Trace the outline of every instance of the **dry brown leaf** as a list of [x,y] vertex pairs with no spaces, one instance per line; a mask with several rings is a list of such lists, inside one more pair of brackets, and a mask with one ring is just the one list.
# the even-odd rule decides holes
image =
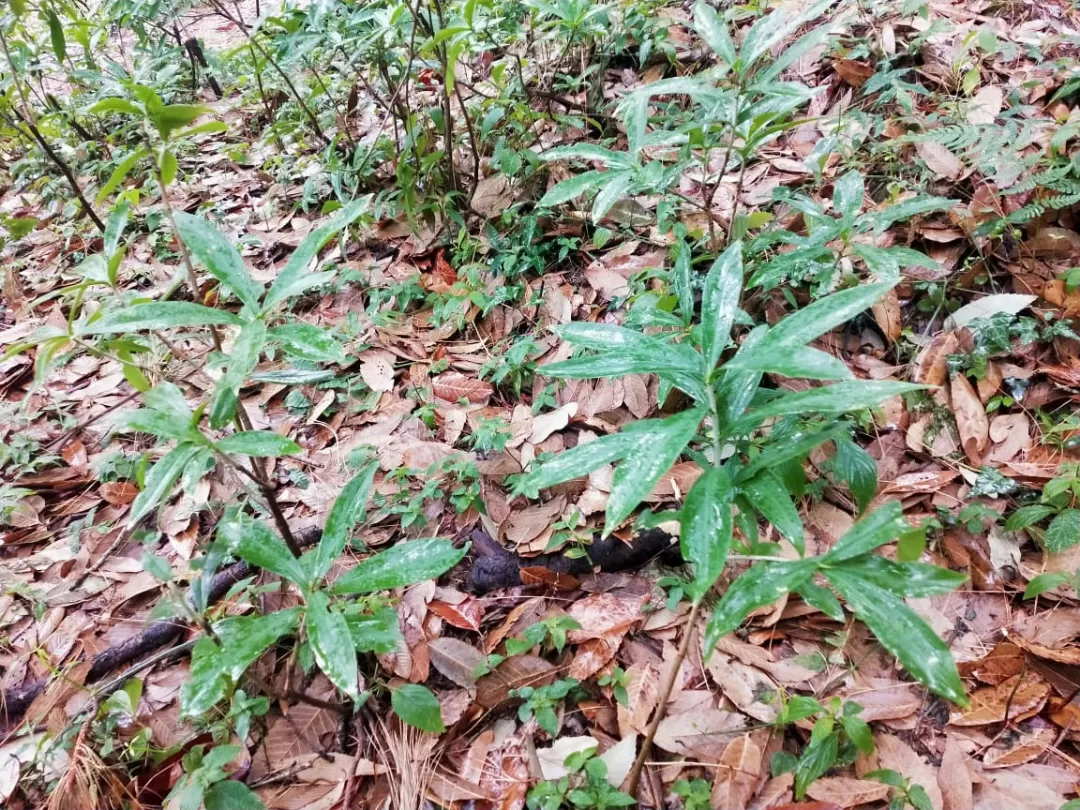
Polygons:
[[957,352],[959,348],[959,339],[954,331],[945,331],[937,334],[918,354],[913,365],[912,380],[916,383],[933,386],[941,386],[945,384],[948,378],[948,367],[947,362],[948,356]]
[[613,635],[623,633],[645,618],[641,610],[643,602],[641,597],[620,596],[612,593],[601,593],[590,595],[574,603],[567,612],[581,627],[569,631],[567,637],[573,644],[596,638],[607,638]]
[[133,502],[139,492],[138,487],[129,482],[106,482],[101,485],[99,492],[103,500],[112,505],[117,506],[125,505]]
[[368,357],[366,355],[360,365],[360,373],[363,380],[373,391],[388,392],[392,390],[394,385],[394,370],[390,361],[380,354]]
[[963,166],[959,158],[946,147],[933,141],[919,141],[915,147],[917,153],[936,176],[943,179],[955,180],[959,178],[963,171]]
[[958,374],[953,379],[950,386],[950,400],[964,452],[972,463],[978,465],[982,465],[982,455],[989,443],[989,424],[985,409],[975,390],[964,375]]
[[649,662],[644,663],[635,663],[626,669],[627,683],[627,706],[618,703],[618,720],[621,736],[625,737],[634,732],[646,733],[649,720],[659,698],[659,670]]
[[479,600],[471,597],[467,597],[461,601],[455,604],[436,599],[431,601],[428,605],[428,609],[452,626],[462,629],[480,632],[480,626],[484,613],[483,603]]
[[989,769],[1010,768],[1030,762],[1041,756],[1055,741],[1059,733],[1058,729],[1037,717],[1015,729],[1010,729],[996,739],[993,745],[986,749],[983,756],[983,766]]
[[807,793],[810,798],[824,802],[830,802],[842,808],[850,808],[883,800],[889,795],[890,787],[882,782],[844,777],[822,777],[809,786]]
[[956,737],[952,735],[947,735],[940,768],[938,772],[938,784],[943,797],[944,810],[973,810],[973,786],[965,755]]
[[1004,99],[1004,91],[996,85],[987,85],[980,89],[968,104],[967,119],[970,124],[977,125],[992,124],[1001,111]]
[[510,691],[525,686],[539,687],[550,683],[556,678],[557,668],[546,660],[534,655],[527,654],[510,657],[493,672],[480,678],[476,683],[477,692],[476,697],[477,702],[486,709],[494,709],[500,707],[507,701]]
[[872,65],[850,59],[838,58],[833,60],[833,68],[843,81],[855,88],[861,87],[873,75],[875,70]]
[[431,665],[444,676],[457,685],[467,689],[471,688],[476,684],[478,668],[485,662],[486,658],[482,652],[463,641],[448,637],[440,637],[428,641],[427,646]]
[[900,338],[902,329],[902,319],[899,298],[894,288],[871,306],[871,313],[878,326],[889,340],[895,342]]
[[747,810],[770,810],[780,805],[791,798],[794,782],[794,773],[788,772],[768,780],[750,804]]
[[711,798],[712,806],[732,810],[745,810],[750,799],[755,791],[761,770],[763,753],[760,747],[750,734],[744,734],[729,744],[720,758],[713,783]]
[[943,810],[944,805],[941,791],[938,786],[935,769],[929,765],[905,743],[895,736],[879,733],[874,736],[879,768],[894,770],[924,788],[930,800],[933,810]]
[[1050,684],[1035,672],[1027,672],[1012,677],[995,686],[978,689],[970,695],[970,708],[956,713],[950,719],[950,725],[965,727],[986,725],[1006,721],[1016,722],[1037,714],[1045,704],[1051,692]]
[[448,371],[439,375],[432,380],[432,389],[435,395],[441,399],[451,402],[456,402],[460,399],[464,399],[471,403],[481,403],[491,396],[494,390],[491,385],[475,377],[454,371]]
[[479,180],[474,188],[469,204],[473,211],[487,218],[492,218],[502,213],[514,201],[514,194],[509,178],[500,173]]

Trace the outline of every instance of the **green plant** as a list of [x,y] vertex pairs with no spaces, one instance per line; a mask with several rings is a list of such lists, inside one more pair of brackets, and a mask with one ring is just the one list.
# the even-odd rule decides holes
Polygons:
[[600,686],[611,686],[613,694],[617,702],[628,708],[629,708],[629,699],[627,688],[630,682],[630,676],[620,667],[616,666],[611,669],[611,671],[603,674],[598,678],[597,683]]
[[558,735],[559,722],[556,710],[561,701],[580,692],[578,681],[571,678],[564,678],[545,686],[534,687],[526,686],[512,690],[510,696],[524,700],[518,710],[519,718],[523,723],[534,717],[538,726],[554,737]]
[[803,800],[810,785],[833,768],[851,765],[859,753],[870,755],[874,749],[873,739],[867,723],[858,716],[863,707],[851,702],[844,702],[834,696],[825,707],[813,698],[796,696],[784,701],[774,724],[781,728],[803,720],[815,718],[809,741],[798,758],[784,752],[778,753],[771,764],[774,775],[792,770],[795,776],[794,786],[796,800]]
[[571,630],[580,629],[580,624],[570,616],[564,615],[557,615],[548,617],[531,625],[524,630],[520,638],[510,638],[506,640],[506,651],[509,656],[522,654],[538,646],[547,651],[561,652],[564,648],[567,640],[567,632]]
[[867,773],[864,778],[875,780],[888,785],[893,788],[888,805],[888,810],[901,810],[909,806],[917,810],[932,810],[933,805],[927,792],[921,785],[913,783],[911,779],[891,770],[883,769]]
[[681,798],[683,810],[711,810],[711,786],[705,779],[695,778],[691,780],[678,779],[672,787],[672,792]]
[[609,781],[607,764],[596,755],[596,747],[569,755],[565,761],[565,767],[571,772],[557,781],[545,780],[538,782],[529,792],[526,805],[532,810],[558,810],[568,805],[578,808],[597,810],[636,805],[634,797],[620,791]]
[[196,745],[183,756],[183,773],[166,798],[166,806],[181,810],[265,810],[264,804],[244,783],[230,779],[225,767],[235,760],[242,749],[237,745],[220,745],[208,748],[204,745]]
[[[1005,531],[1025,530],[1035,535],[1047,550],[1053,552],[1065,550],[1080,543],[1080,509],[1075,507],[1080,496],[1080,464],[1068,463],[1059,466],[1056,477],[1046,483],[1036,503],[1022,506],[1010,515],[1005,524]],[[1043,528],[1039,526],[1049,519],[1049,524]]]

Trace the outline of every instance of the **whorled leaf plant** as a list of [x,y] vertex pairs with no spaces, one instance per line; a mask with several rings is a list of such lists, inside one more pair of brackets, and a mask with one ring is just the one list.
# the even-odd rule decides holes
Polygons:
[[[904,603],[904,597],[922,597],[953,590],[965,577],[941,568],[914,562],[895,562],[873,555],[875,549],[911,531],[896,501],[863,516],[824,556],[806,557],[801,519],[782,474],[820,444],[842,438],[846,427],[817,419],[867,409],[920,386],[892,381],[858,381],[840,360],[807,344],[867,309],[893,286],[890,282],[860,285],[826,296],[774,324],[752,327],[732,353],[731,329],[737,317],[744,275],[742,243],[736,241],[715,260],[705,279],[696,320],[688,247],[682,246],[674,272],[686,330],[650,335],[613,325],[573,323],[556,328],[559,335],[589,353],[542,367],[540,373],[553,378],[619,377],[630,374],[656,374],[663,394],[677,388],[694,401],[690,408],[670,416],[631,423],[619,432],[582,444],[532,468],[520,481],[519,491],[531,494],[616,462],[603,532],[606,537],[628,518],[682,454],[690,456],[704,469],[682,503],[680,547],[694,574],[684,590],[692,605],[684,640],[630,778],[635,788],[679,666],[695,633],[698,616],[729,561],[736,523],[747,542],[743,554],[764,558],[731,582],[708,618],[704,636],[705,655],[753,611],[793,592],[835,620],[845,618],[839,596],[907,670],[936,694],[957,703],[966,703],[964,688],[946,644]],[[764,373],[830,382],[798,393],[763,386]],[[757,543],[757,519],[770,522],[798,553],[787,560],[780,546]]]

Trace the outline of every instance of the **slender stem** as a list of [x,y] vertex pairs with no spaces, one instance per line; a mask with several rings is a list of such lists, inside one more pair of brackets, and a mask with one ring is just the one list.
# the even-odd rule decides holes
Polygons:
[[630,796],[637,797],[639,783],[644,767],[650,756],[653,741],[656,735],[658,728],[666,713],[666,707],[683,662],[688,652],[702,602],[694,603],[688,618],[684,638],[672,662],[668,676],[661,690],[655,713],[649,725],[640,750],[630,772],[627,791]]

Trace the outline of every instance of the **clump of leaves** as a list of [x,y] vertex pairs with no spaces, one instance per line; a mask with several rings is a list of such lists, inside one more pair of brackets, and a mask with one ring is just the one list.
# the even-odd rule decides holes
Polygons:
[[796,696],[785,701],[774,724],[782,728],[802,720],[815,719],[809,742],[798,758],[786,752],[781,752],[774,756],[772,767],[774,775],[792,771],[795,776],[795,796],[797,800],[803,799],[810,785],[834,767],[844,767],[853,763],[859,753],[870,755],[874,749],[873,739],[867,723],[859,717],[862,707],[852,702],[843,702],[835,696],[824,706],[814,698]]
[[607,764],[596,755],[596,748],[590,748],[584,751],[572,753],[564,763],[570,774],[556,781],[542,780],[530,790],[527,799],[527,806],[532,810],[558,810],[568,805],[585,810],[606,810],[610,808],[634,806],[637,802],[632,796],[620,791],[609,781]]

